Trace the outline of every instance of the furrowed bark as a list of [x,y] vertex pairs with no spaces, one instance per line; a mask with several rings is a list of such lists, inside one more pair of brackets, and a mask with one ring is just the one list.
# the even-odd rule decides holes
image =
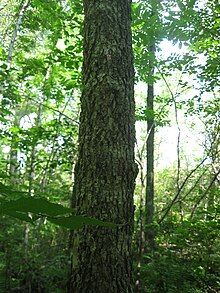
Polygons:
[[132,292],[131,238],[133,227],[133,194],[137,169],[134,159],[135,127],[133,87],[134,83],[134,75],[131,36],[131,0],[84,0],[84,10],[85,14],[84,27],[84,53],[83,76],[83,91],[81,99],[81,111],[79,135],[79,152],[78,161],[75,168],[75,180],[76,206],[79,213],[94,217],[101,220],[110,221],[122,225],[114,229],[97,227],[85,227],[75,238],[75,248],[77,259],[69,292],[92,292],[96,293],[113,292]]

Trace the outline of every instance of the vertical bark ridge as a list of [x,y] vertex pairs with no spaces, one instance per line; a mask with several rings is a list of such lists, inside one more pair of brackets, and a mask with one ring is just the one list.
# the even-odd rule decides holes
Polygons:
[[77,263],[71,283],[71,292],[92,292],[96,293],[119,292],[132,292],[131,245],[131,238],[133,226],[133,200],[134,184],[137,172],[134,160],[135,124],[134,115],[134,95],[133,91],[134,79],[131,34],[131,0],[84,0],[84,10],[85,14],[84,33],[83,93],[81,99],[81,110],[79,136],[79,155],[75,170],[76,205],[79,213],[98,218],[104,220],[122,224],[120,227],[113,229],[86,227],[77,235]]

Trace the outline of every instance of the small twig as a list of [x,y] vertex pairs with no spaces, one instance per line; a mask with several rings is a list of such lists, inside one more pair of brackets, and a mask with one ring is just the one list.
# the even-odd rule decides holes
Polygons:
[[220,173],[220,168],[219,170],[215,175],[210,183],[208,187],[203,194],[197,201],[193,207],[192,210],[190,218],[192,219],[196,210],[198,206],[208,193],[211,188],[213,184],[216,180],[218,176]]
[[176,98],[178,91],[179,83],[182,76],[182,72],[176,88],[175,95],[173,92],[170,87],[170,86],[167,81],[163,74],[160,70],[161,69],[157,68],[163,79],[168,90],[169,91],[172,98],[174,104],[175,116],[176,123],[178,131],[177,144],[177,190],[179,190],[180,186],[179,187],[180,175],[180,140],[181,130],[179,125],[178,116],[177,105]]
[[203,172],[199,178],[197,179],[195,183],[188,191],[184,196],[183,198],[182,196],[182,200],[186,198],[190,193],[191,195],[191,193],[195,188],[203,176],[207,171],[206,169],[204,172],[203,170]]
[[38,104],[42,105],[42,106],[51,110],[58,113],[59,114],[65,117],[78,125],[79,125],[79,121],[73,119],[67,115],[63,113],[63,112],[56,109],[47,105],[42,102],[40,102],[34,99],[30,98],[28,99]]
[[1,11],[8,5],[6,4],[0,8],[0,12]]
[[192,171],[188,174],[183,182],[180,187],[175,196],[167,208],[165,209],[166,211],[162,217],[158,222],[158,224],[161,224],[162,222],[165,218],[169,212],[173,205],[176,201],[179,196],[179,195],[184,187],[188,180],[195,171],[207,160],[207,157],[205,157]]
[[[44,187],[46,180],[47,174],[47,170],[48,172],[50,162],[53,161],[54,158],[56,154],[59,149],[60,148],[55,148],[56,139],[57,137],[60,125],[59,123],[58,126],[56,128],[56,135],[55,135],[53,140],[52,147],[50,155],[48,159],[45,167],[43,173],[41,180],[41,186]],[[62,112],[60,112],[58,120],[60,123],[61,119],[61,118],[69,102],[70,98],[69,98],[65,104],[62,110]]]

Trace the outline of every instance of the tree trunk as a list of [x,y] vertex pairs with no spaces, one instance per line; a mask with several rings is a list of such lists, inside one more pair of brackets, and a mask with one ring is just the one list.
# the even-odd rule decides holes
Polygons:
[[[153,81],[148,83],[147,102],[147,109],[151,115],[150,114],[147,120],[147,133],[148,135],[146,145],[146,158],[147,162],[146,171],[147,172],[146,177],[146,190],[145,211],[145,240],[146,242],[145,251],[150,251],[154,250],[155,246],[155,232],[152,225],[153,224],[154,208],[154,127],[155,129],[154,122],[153,112],[154,108],[154,85]],[[149,63],[149,72],[150,78],[152,81],[153,77],[154,67],[151,60]],[[153,56],[155,52],[155,47],[156,46],[152,45],[148,47],[150,52]]]
[[96,227],[86,227],[76,235],[74,250],[78,253],[69,292],[84,293],[132,292],[132,280],[131,241],[133,226],[133,195],[137,170],[134,158],[135,127],[133,87],[134,83],[134,76],[131,35],[131,0],[84,0],[84,10],[85,14],[84,27],[84,53],[83,76],[83,91],[81,99],[81,110],[79,136],[79,154],[75,169],[75,181],[76,203],[78,213],[90,216],[106,221],[111,221],[121,225],[115,229]]
[[[18,156],[18,147],[16,138],[16,134],[12,133],[12,135],[10,145],[9,164],[9,170],[10,182],[13,186],[14,185],[18,184],[18,173],[19,169]],[[13,127],[19,127],[20,125],[20,118],[19,111],[17,111],[15,110],[14,120],[13,125]]]

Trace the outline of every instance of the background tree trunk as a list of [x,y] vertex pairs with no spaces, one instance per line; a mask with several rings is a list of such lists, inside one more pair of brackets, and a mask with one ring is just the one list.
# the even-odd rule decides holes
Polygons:
[[85,14],[84,27],[84,54],[83,77],[83,91],[81,101],[81,111],[79,135],[79,152],[78,161],[75,168],[75,178],[76,206],[79,213],[120,224],[120,227],[114,229],[86,227],[75,238],[75,248],[77,252],[77,259],[70,287],[70,292],[101,292],[132,292],[131,240],[133,227],[133,195],[137,170],[134,158],[135,128],[133,88],[134,82],[134,75],[131,36],[131,0],[84,0],[84,10]]
[[[153,224],[154,210],[154,135],[155,129],[153,112],[154,110],[154,84],[153,80],[154,66],[152,61],[149,61],[149,75],[151,82],[148,82],[147,101],[147,109],[150,114],[147,120],[147,131],[148,137],[147,135],[146,150],[146,189],[145,212],[145,240],[146,242],[145,247],[145,251],[150,251],[154,250],[155,246],[155,233],[154,229],[152,225]],[[151,45],[149,47],[149,51],[154,57],[155,51],[155,45]]]

